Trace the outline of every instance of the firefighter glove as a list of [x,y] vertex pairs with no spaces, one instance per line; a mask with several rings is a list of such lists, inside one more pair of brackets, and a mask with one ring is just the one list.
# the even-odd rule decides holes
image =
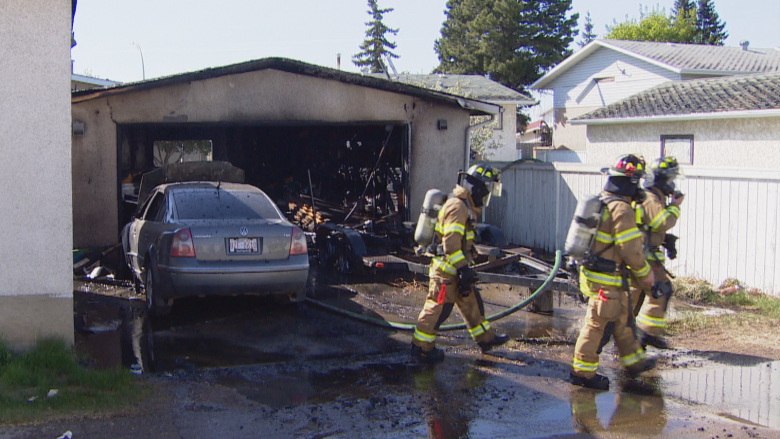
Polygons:
[[664,240],[662,245],[666,248],[667,255],[671,260],[675,259],[677,255],[676,242],[678,239],[678,237],[672,234],[665,234]]

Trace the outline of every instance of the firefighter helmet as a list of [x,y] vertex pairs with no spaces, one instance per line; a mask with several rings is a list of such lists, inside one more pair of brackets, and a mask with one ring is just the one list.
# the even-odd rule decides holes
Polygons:
[[492,196],[500,197],[502,188],[500,181],[500,173],[491,166],[483,163],[478,163],[473,165],[465,172],[459,172],[459,184],[469,190],[477,207],[487,206]]
[[679,165],[675,157],[667,156],[654,160],[649,167],[649,171],[646,176],[644,186],[647,188],[656,187],[662,191],[665,195],[673,194],[675,187],[674,181],[679,177],[684,176],[682,169]]
[[611,177],[628,177],[632,183],[637,184],[641,178],[645,175],[645,162],[642,156],[631,154],[619,156],[613,165],[606,169],[607,175]]

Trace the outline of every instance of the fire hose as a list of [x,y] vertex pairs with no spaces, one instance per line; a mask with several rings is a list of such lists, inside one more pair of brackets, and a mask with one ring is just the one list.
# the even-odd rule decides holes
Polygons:
[[[348,317],[367,323],[389,328],[401,330],[412,331],[416,329],[416,324],[412,324],[393,322],[370,317],[362,314],[348,311],[311,298],[306,298],[307,302],[340,315]],[[546,291],[558,272],[562,261],[562,254],[559,249],[556,253],[554,265],[549,275],[539,287],[527,298],[515,305],[505,310],[487,317],[488,322],[492,322],[514,313],[525,307],[541,294]],[[465,323],[457,324],[443,325],[437,330],[442,331],[450,331],[468,329]]]

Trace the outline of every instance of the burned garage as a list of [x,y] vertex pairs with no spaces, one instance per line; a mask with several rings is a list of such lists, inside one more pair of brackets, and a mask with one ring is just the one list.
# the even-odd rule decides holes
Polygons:
[[414,220],[427,190],[435,186],[448,191],[454,183],[456,172],[465,166],[470,115],[497,113],[499,107],[384,79],[340,71],[287,59],[271,58],[104,89],[74,92],[72,97],[73,141],[73,197],[74,247],[81,248],[116,244],[121,228],[135,211],[141,178],[145,173],[174,162],[208,160],[228,162],[245,171],[245,181],[264,190],[290,215],[311,202],[335,223],[351,218]]

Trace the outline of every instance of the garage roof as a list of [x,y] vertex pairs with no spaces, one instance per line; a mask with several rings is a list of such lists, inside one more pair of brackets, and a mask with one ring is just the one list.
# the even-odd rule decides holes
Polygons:
[[76,91],[72,93],[72,103],[76,103],[109,96],[146,90],[178,84],[230,75],[240,74],[269,69],[337,81],[350,84],[428,99],[458,106],[470,110],[472,114],[497,114],[501,110],[498,105],[419,87],[413,85],[372,76],[352,73],[285,58],[271,57],[226,66],[218,67],[133,83],[127,83],[107,88]]
[[[417,85],[430,89],[443,91],[461,96],[493,102],[510,103],[526,106],[534,105],[538,102],[530,96],[505,86],[500,83],[481,75],[451,74],[391,74],[392,79],[406,84]],[[385,74],[372,74],[371,76],[387,78]]]

